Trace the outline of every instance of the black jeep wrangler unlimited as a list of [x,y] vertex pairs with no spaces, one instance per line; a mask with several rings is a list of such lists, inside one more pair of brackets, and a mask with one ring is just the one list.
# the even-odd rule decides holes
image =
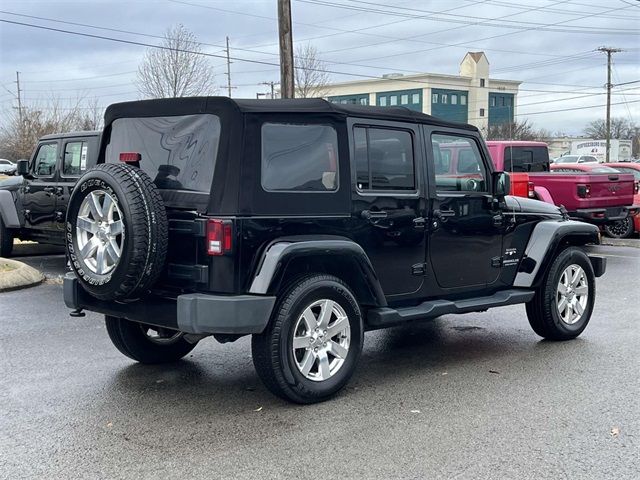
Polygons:
[[17,166],[17,175],[0,181],[0,257],[10,257],[13,248],[14,238],[56,245],[65,245],[65,218],[69,199],[76,182],[82,173],[96,164],[100,132],[92,131],[46,135],[39,140],[30,160],[19,160]]
[[[533,330],[547,339],[564,340],[578,336],[588,324],[595,301],[595,278],[605,272],[604,258],[586,255],[580,246],[599,243],[598,227],[568,220],[559,209],[542,202],[508,196],[509,177],[494,170],[484,143],[476,127],[449,123],[405,109],[333,105],[323,100],[232,100],[227,98],[203,97],[118,103],[107,108],[98,164],[81,177],[71,197],[66,224],[67,251],[73,271],[64,280],[64,302],[79,315],[82,309],[105,313],[108,335],[121,353],[146,364],[182,359],[203,338],[211,335],[223,343],[251,333],[254,364],[261,379],[273,393],[294,402],[309,403],[326,399],[347,384],[360,355],[365,331],[448,314],[478,311],[523,302]],[[455,173],[450,172],[440,145],[458,144],[467,147]]]

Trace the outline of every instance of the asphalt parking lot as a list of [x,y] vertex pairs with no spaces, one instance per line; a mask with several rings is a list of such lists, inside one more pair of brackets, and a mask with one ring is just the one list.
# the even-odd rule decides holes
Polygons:
[[272,397],[260,383],[252,367],[248,337],[224,346],[206,338],[185,360],[170,366],[143,366],[126,359],[109,342],[101,319],[92,313],[83,318],[71,318],[63,304],[57,276],[64,272],[64,255],[28,249],[18,253],[21,260],[44,270],[51,280],[34,288],[0,294],[0,478],[307,478],[594,478],[637,479],[640,466],[640,309],[639,296],[640,248],[604,246],[594,248],[608,258],[608,273],[598,281],[598,296],[591,324],[579,339],[563,343],[541,341],[530,329],[522,306],[505,307],[484,313],[442,317],[435,321],[366,334],[361,365],[348,387],[332,401],[312,406],[294,406]]

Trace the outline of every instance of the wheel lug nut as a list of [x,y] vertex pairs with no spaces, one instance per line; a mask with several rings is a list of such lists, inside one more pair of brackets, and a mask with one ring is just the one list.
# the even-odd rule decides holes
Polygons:
[[316,346],[314,349],[314,352],[317,352],[318,350],[318,349]]

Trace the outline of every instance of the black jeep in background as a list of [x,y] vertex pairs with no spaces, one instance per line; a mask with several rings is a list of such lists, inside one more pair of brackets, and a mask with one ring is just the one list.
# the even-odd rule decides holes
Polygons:
[[[148,364],[182,359],[203,338],[210,335],[224,343],[251,334],[254,365],[265,385],[275,394],[294,402],[309,403],[329,398],[346,384],[360,356],[365,331],[448,314],[479,311],[524,302],[530,323],[537,335],[557,341],[577,337],[588,324],[595,301],[595,278],[605,272],[604,258],[586,255],[580,246],[599,243],[597,227],[569,220],[557,207],[537,201],[507,196],[510,177],[494,170],[485,145],[476,127],[449,123],[407,109],[334,105],[320,99],[259,101],[204,97],[118,103],[107,108],[98,164],[80,178],[70,200],[66,225],[67,251],[73,271],[64,280],[64,300],[77,316],[85,309],[105,314],[108,334],[116,347],[130,358]],[[442,162],[440,145],[460,144],[470,151],[461,171],[441,173],[434,166]]]
[[96,163],[100,132],[88,131],[43,136],[39,141],[30,160],[19,160],[17,166],[17,176],[0,181],[0,256],[7,257],[11,254],[14,238],[64,246],[66,211],[71,192],[81,174]]

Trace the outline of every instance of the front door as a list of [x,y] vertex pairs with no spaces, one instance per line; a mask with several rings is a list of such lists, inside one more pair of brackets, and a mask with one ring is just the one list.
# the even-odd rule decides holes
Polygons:
[[490,169],[487,158],[483,155],[478,138],[451,133],[434,133],[430,133],[431,148],[428,153],[433,155],[432,182],[435,186],[436,194],[433,198],[430,222],[429,258],[438,284],[443,289],[461,287],[465,288],[482,287],[493,283],[498,279],[501,269],[502,231],[500,215],[493,211],[490,192]]
[[52,230],[56,229],[55,211],[57,190],[56,167],[59,154],[59,146],[57,141],[40,143],[30,165],[31,178],[27,179],[23,187],[23,206],[25,218],[25,223],[29,228],[39,230]]
[[368,120],[362,123],[353,120],[350,125],[350,140],[353,187],[352,233],[354,240],[363,247],[379,277],[384,294],[392,299],[409,297],[421,288],[424,277],[425,243],[424,197],[420,192],[420,169],[416,167],[424,160],[420,132],[414,125],[392,122],[379,122]]

